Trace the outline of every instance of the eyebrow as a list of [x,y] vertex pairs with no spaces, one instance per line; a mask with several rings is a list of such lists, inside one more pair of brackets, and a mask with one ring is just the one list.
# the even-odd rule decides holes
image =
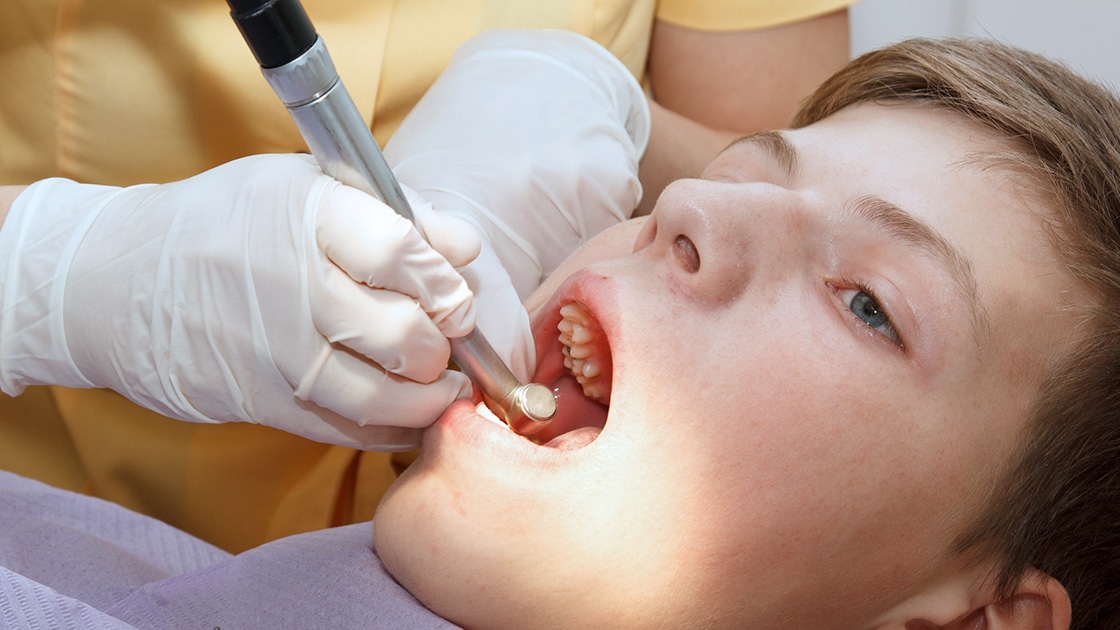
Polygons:
[[857,200],[846,209],[851,215],[874,225],[894,240],[915,248],[936,259],[946,268],[969,308],[974,341],[978,346],[981,335],[985,336],[990,327],[990,322],[979,300],[976,278],[970,261],[963,253],[930,225],[896,205],[876,196],[867,196]]
[[[979,345],[981,336],[986,335],[990,327],[990,321],[979,299],[976,278],[970,261],[967,256],[934,228],[914,215],[894,204],[874,195],[869,195],[856,200],[843,210],[850,216],[871,224],[887,235],[891,239],[912,247],[937,260],[948,272],[970,310],[972,334],[975,343]],[[750,144],[762,150],[783,168],[791,178],[797,173],[801,163],[797,148],[782,131],[767,130],[751,134],[732,142],[728,148],[741,144]]]
[[799,168],[799,158],[797,149],[783,132],[774,130],[763,130],[740,138],[732,142],[725,150],[740,144],[751,144],[761,149],[780,165],[790,177],[794,176]]

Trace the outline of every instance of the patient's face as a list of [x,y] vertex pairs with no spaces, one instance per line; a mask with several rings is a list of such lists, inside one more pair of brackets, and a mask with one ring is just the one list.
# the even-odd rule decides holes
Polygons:
[[[1064,347],[1071,321],[1061,308],[1077,293],[1054,259],[1031,202],[1016,195],[1006,173],[969,160],[999,147],[986,132],[941,112],[865,104],[781,137],[766,136],[729,146],[698,179],[679,181],[665,191],[649,221],[622,225],[579,252],[548,284],[556,292],[536,310],[540,382],[559,384],[563,417],[538,446],[480,417],[469,404],[454,405],[426,434],[422,455],[384,500],[376,519],[376,545],[391,573],[435,611],[466,625],[685,625],[705,623],[752,627],[856,627],[873,625],[925,586],[961,568],[952,544],[982,504],[1021,433],[1045,358]],[[588,324],[569,352],[592,363],[589,391],[611,402],[605,426],[554,435],[597,416],[566,372],[556,331],[562,305],[570,318]]]

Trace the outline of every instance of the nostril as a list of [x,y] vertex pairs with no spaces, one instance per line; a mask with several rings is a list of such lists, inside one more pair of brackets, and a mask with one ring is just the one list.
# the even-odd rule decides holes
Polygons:
[[680,262],[683,268],[690,273],[695,273],[699,271],[700,267],[700,260],[698,252],[693,242],[686,235],[678,235],[675,240],[673,246],[674,253]]

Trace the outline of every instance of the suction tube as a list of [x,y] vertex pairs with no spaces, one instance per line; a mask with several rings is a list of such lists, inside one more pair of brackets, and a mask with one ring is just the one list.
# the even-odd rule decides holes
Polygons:
[[[227,0],[234,20],[261,67],[263,74],[286,107],[313,155],[324,172],[344,183],[379,198],[423,233],[401,188],[375,140],[341,81],[322,39],[318,36],[299,0]],[[452,358],[460,368],[481,390],[488,406],[517,433],[530,436],[548,423],[556,413],[556,399],[548,388],[537,383],[521,384],[478,328],[463,337],[451,339]],[[419,430],[402,427],[385,427],[387,435],[382,450],[401,450],[414,447],[419,441]]]

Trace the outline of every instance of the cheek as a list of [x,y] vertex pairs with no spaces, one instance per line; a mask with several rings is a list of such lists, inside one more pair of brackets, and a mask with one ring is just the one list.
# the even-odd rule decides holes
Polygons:
[[912,394],[883,375],[862,371],[855,375],[809,352],[792,353],[780,346],[757,346],[749,352],[733,353],[714,346],[706,353],[715,365],[727,366],[705,379],[697,377],[699,366],[672,364],[659,370],[665,382],[688,383],[688,392],[678,397],[648,396],[647,414],[663,414],[655,429],[666,449],[667,466],[680,472],[676,483],[690,483],[692,496],[701,497],[718,531],[736,519],[748,520],[765,535],[787,535],[796,530],[803,540],[834,536],[840,527],[852,532],[881,526],[881,518],[908,513],[925,498],[925,487],[936,487],[939,465],[946,460],[943,436],[936,426],[944,420],[922,422],[922,411],[906,399]]
[[[959,506],[961,485],[947,485],[977,472],[962,464],[959,454],[968,445],[957,424],[964,416],[936,396],[883,367],[874,369],[850,360],[860,354],[836,339],[828,343],[740,329],[740,333],[714,335],[723,342],[705,344],[701,351],[643,366],[642,376],[617,411],[643,420],[627,426],[635,460],[622,467],[627,509],[618,518],[631,534],[641,530],[677,560],[675,584],[702,594],[735,590],[756,600],[793,595],[789,600],[843,596],[837,590],[885,593],[906,583],[946,552],[969,508]],[[704,338],[699,329],[678,324],[679,338],[658,345],[657,353],[680,352]]]
[[832,544],[841,539],[862,543],[905,530],[914,518],[936,519],[951,498],[943,492],[942,479],[954,472],[958,436],[950,404],[938,405],[919,379],[907,378],[906,367],[878,358],[857,339],[798,314],[816,311],[763,309],[756,305],[739,312],[650,312],[646,327],[627,341],[635,350],[633,365],[615,373],[626,384],[617,388],[611,411],[642,419],[631,430],[650,447],[648,469],[664,477],[680,507],[673,512],[688,512],[691,526],[706,530],[711,538],[727,537],[727,532],[743,532],[777,549],[792,536],[808,546]]

